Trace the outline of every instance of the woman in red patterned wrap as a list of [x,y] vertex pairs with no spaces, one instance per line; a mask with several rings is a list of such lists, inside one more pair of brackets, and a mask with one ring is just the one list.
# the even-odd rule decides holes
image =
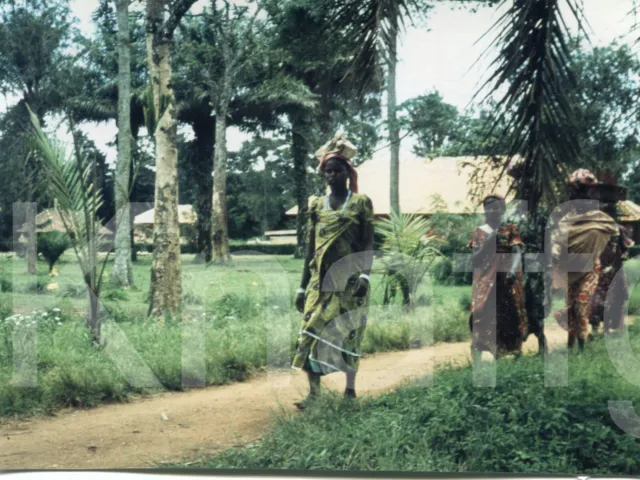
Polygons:
[[[497,195],[490,195],[483,200],[486,223],[473,231],[469,247],[474,248],[473,261],[474,271],[472,293],[472,309],[470,319],[470,327],[472,331],[472,349],[474,361],[478,360],[482,351],[490,351],[496,359],[501,355],[513,353],[519,356],[522,349],[522,338],[527,329],[527,322],[522,277],[520,271],[520,259],[524,246],[516,226],[512,224],[502,225],[502,220],[506,207],[504,198]],[[495,254],[517,254],[513,257],[501,256]]]

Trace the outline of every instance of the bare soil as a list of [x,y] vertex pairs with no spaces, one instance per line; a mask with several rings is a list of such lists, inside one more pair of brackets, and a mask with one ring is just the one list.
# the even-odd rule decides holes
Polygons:
[[[167,393],[122,404],[105,405],[91,410],[62,410],[52,417],[36,417],[23,421],[7,420],[0,423],[0,469],[101,469],[153,467],[164,461],[173,461],[216,452],[256,440],[269,428],[276,416],[298,414],[292,403],[305,397],[307,392],[306,378],[303,374],[288,371],[261,375],[247,382],[186,392]],[[435,365],[446,363],[460,364],[470,362],[470,343],[462,342],[441,344],[414,350],[379,354],[362,359],[356,387],[360,397],[379,394],[394,389],[415,378],[427,376]],[[556,324],[545,329],[550,347],[566,344],[568,334]],[[327,376],[324,385],[330,389],[340,391],[344,390],[344,376],[340,374]],[[525,345],[525,351],[537,351],[537,339],[531,335]]]

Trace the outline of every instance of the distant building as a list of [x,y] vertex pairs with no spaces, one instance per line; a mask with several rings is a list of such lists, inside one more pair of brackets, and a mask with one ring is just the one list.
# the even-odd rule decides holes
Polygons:
[[[36,233],[56,231],[67,232],[62,217],[57,209],[51,208],[43,211],[36,215],[35,221],[36,225]],[[113,241],[114,233],[108,228],[102,225],[99,230],[100,235],[107,241]],[[25,225],[24,223],[18,231],[20,234],[18,242],[22,243],[26,242],[26,236],[28,231],[26,223]]]
[[[407,152],[402,152],[400,163],[399,196],[400,209],[401,213],[421,215],[427,217],[438,211],[448,213],[467,214],[482,210],[480,206],[482,198],[492,192],[505,196],[510,186],[510,178],[505,174],[500,182],[496,183],[499,171],[487,172],[482,182],[471,183],[474,166],[483,160],[478,157],[440,157],[432,159],[421,158]],[[389,151],[384,151],[357,167],[359,190],[371,198],[376,217],[388,216],[390,212]],[[640,206],[628,200],[618,201],[619,222],[630,230],[636,243],[640,245]],[[290,217],[296,217],[298,209],[294,206],[285,213]],[[438,206],[434,201],[437,197],[441,201]],[[311,196],[309,202],[317,197]],[[507,200],[514,197],[510,195]]]
[[[402,213],[428,216],[438,211],[461,214],[472,213],[480,204],[483,197],[491,193],[506,195],[509,187],[509,180],[506,176],[496,185],[497,172],[487,173],[483,182],[477,182],[481,187],[473,191],[471,185],[474,166],[480,160],[473,157],[439,157],[431,160],[404,153],[400,162],[399,197],[400,209]],[[371,198],[376,216],[388,216],[390,212],[389,158],[387,153],[376,156],[357,167],[359,191]],[[286,212],[287,216],[293,217],[297,216],[297,205]],[[438,208],[434,202],[436,196],[440,199],[444,208]],[[311,196],[310,201],[317,197]]]
[[[137,243],[151,243],[153,238],[153,229],[155,218],[155,209],[152,208],[134,217],[133,225],[134,233],[134,241]],[[190,238],[194,237],[197,215],[192,205],[178,205],[178,215],[180,227],[181,243],[188,243]]]

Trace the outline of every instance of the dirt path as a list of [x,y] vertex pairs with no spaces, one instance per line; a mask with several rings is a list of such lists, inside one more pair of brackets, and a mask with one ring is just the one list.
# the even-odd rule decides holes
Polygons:
[[[85,469],[150,467],[156,462],[174,460],[217,451],[255,440],[260,437],[272,422],[274,414],[294,411],[293,402],[304,397],[306,390],[304,375],[285,372],[260,377],[245,383],[203,389],[185,393],[170,393],[126,404],[109,405],[82,411],[75,410],[63,411],[53,418],[39,418],[18,422],[0,423],[0,469],[34,468]],[[469,342],[436,345],[416,350],[380,354],[363,359],[357,385],[359,395],[372,395],[393,389],[413,378],[428,374],[435,364],[468,362],[470,357]],[[566,332],[555,326],[546,330],[550,347],[566,343]],[[325,383],[329,388],[340,391],[344,388],[344,375],[330,375]],[[525,350],[537,350],[537,340],[531,335],[525,346]]]

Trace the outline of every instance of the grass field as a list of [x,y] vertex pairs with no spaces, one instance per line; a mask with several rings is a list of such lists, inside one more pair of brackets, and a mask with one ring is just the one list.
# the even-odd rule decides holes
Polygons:
[[[129,353],[124,350],[118,354],[132,364],[136,362],[156,378],[157,384],[131,385],[126,379],[126,372],[103,351],[93,345],[82,318],[86,310],[86,300],[79,269],[68,253],[57,266],[58,276],[49,276],[45,263],[38,263],[38,277],[27,275],[24,260],[4,257],[0,261],[0,368],[0,416],[55,410],[62,406],[86,407],[112,401],[125,401],[132,394],[150,393],[159,389],[182,390],[183,380],[192,374],[187,366],[183,372],[183,335],[189,330],[203,341],[204,379],[206,386],[244,380],[266,368],[288,368],[301,317],[293,308],[294,292],[298,286],[303,262],[284,256],[257,256],[235,257],[232,265],[207,267],[193,262],[193,256],[186,255],[182,258],[185,305],[184,323],[146,319],[151,259],[143,256],[134,266],[135,286],[126,290],[112,288],[107,281],[102,298],[106,326],[116,325],[121,335],[130,344]],[[438,342],[462,341],[469,339],[468,320],[471,288],[467,286],[449,286],[435,285],[427,279],[418,292],[420,304],[412,313],[406,314],[397,306],[383,307],[379,265],[375,264],[372,279],[372,299],[367,331],[362,347],[364,354],[421,347]],[[26,341],[24,325],[37,329],[37,383],[27,388],[14,385],[14,366],[20,346]],[[632,291],[631,312],[640,311],[640,287]],[[559,308],[563,299],[555,298],[554,306]],[[640,262],[630,266],[640,272]]]
[[[116,325],[161,385],[156,387],[130,385],[121,370],[104,352],[93,345],[82,319],[86,306],[80,271],[67,254],[56,268],[58,276],[50,277],[44,264],[38,264],[39,274],[36,278],[26,275],[26,267],[22,260],[10,258],[0,264],[0,286],[4,286],[0,299],[0,373],[0,415],[22,414],[38,411],[51,411],[62,406],[91,406],[110,401],[124,401],[131,395],[151,392],[158,388],[177,390],[183,389],[183,335],[188,327],[204,340],[205,384],[215,385],[244,380],[268,367],[288,369],[301,317],[293,307],[294,293],[298,286],[303,262],[287,257],[264,256],[236,257],[232,266],[210,267],[193,263],[193,256],[183,256],[183,284],[186,305],[183,324],[147,319],[147,288],[150,275],[150,257],[144,257],[134,265],[135,287],[125,290],[112,288],[107,284],[103,293],[103,309],[106,325]],[[383,308],[379,274],[372,275],[372,301],[367,332],[362,347],[364,354],[421,347],[435,342],[460,341],[469,338],[467,321],[470,287],[435,286],[427,283],[420,289],[421,305],[408,315],[397,306]],[[37,328],[37,381],[34,387],[22,388],[12,385],[16,346],[20,344],[20,327],[31,324]],[[9,317],[12,307],[19,315]]]
[[[609,401],[633,402],[636,407],[640,401],[640,383],[636,374],[634,385],[623,377],[624,369],[636,367],[624,363],[615,368],[612,358],[622,359],[628,340],[619,337],[608,349],[603,339],[590,343],[587,355],[569,357],[568,386],[558,388],[545,386],[545,363],[540,357],[524,357],[517,361],[506,359],[497,362],[497,384],[495,388],[475,387],[471,368],[442,368],[428,387],[418,383],[380,397],[350,402],[326,393],[318,403],[302,415],[283,417],[263,439],[249,446],[233,449],[213,457],[188,459],[189,468],[242,469],[301,469],[390,471],[504,473],[636,475],[640,474],[640,445],[636,437],[626,433],[617,425],[609,411]],[[633,326],[629,328],[632,348],[640,353],[640,330]],[[628,417],[630,424],[638,426],[638,420]],[[184,467],[176,463],[167,467]]]

